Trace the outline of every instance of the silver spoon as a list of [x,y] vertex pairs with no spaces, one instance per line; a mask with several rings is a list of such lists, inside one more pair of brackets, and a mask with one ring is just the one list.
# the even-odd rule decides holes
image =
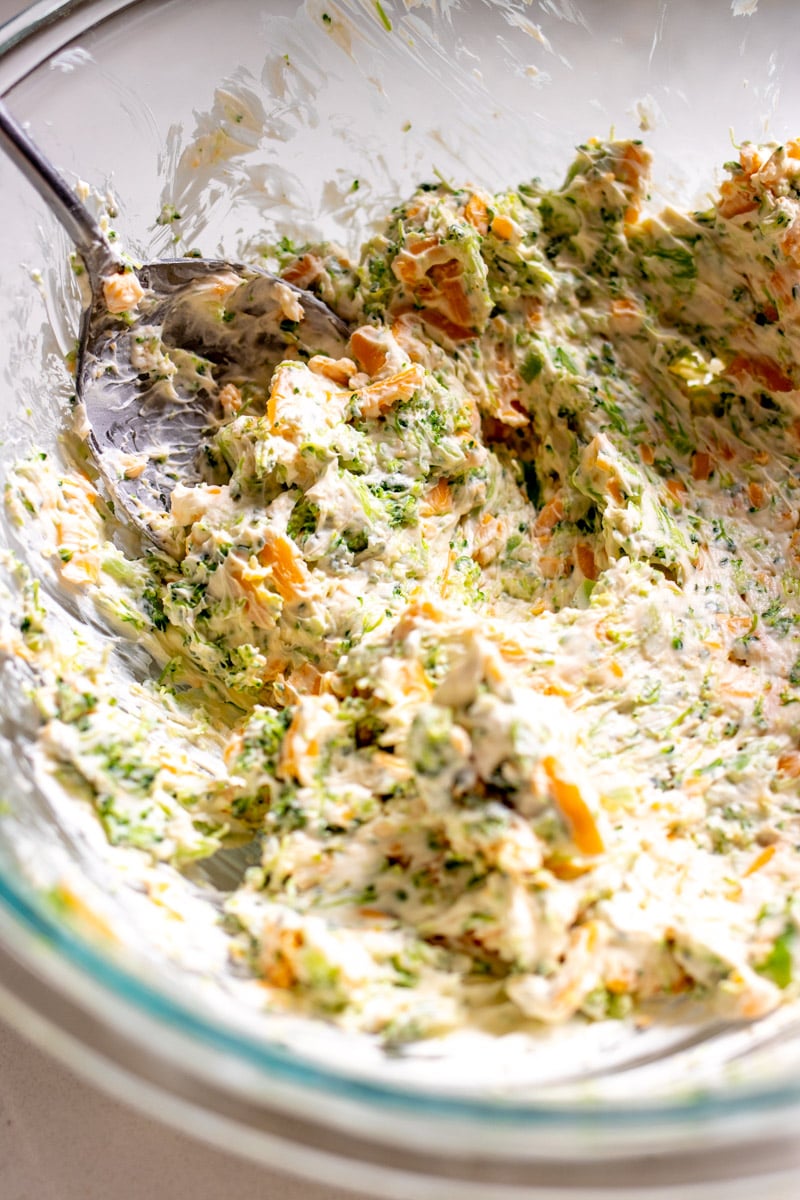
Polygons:
[[266,385],[272,368],[281,359],[322,353],[340,358],[347,342],[348,328],[317,298],[254,266],[195,258],[154,261],[135,268],[115,251],[95,220],[0,100],[0,145],[37,190],[71,238],[86,267],[92,300],[82,316],[77,367],[77,394],[85,409],[89,428],[88,439],[100,471],[120,508],[149,538],[166,551],[175,550],[175,533],[169,514],[171,493],[178,482],[191,484],[209,476],[204,457],[208,431],[220,416],[220,385],[252,381]]

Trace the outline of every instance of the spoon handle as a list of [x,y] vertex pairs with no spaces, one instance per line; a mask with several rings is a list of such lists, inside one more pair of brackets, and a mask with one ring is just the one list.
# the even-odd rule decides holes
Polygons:
[[120,269],[122,265],[120,258],[112,249],[100,227],[50,161],[39,149],[8,110],[4,102],[0,99],[0,146],[38,192],[67,232],[86,264],[93,288],[103,276]]

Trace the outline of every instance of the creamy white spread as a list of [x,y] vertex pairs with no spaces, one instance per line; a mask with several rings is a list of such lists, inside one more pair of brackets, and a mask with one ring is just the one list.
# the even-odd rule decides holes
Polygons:
[[[34,454],[8,478],[6,502],[67,589],[153,658],[155,677],[122,689],[80,628],[56,633],[33,581],[24,579],[4,631],[4,651],[29,663],[41,722],[39,746],[61,788],[89,800],[110,842],[138,855],[151,880],[244,843],[253,861],[226,895],[213,940],[224,937],[231,964],[261,981],[264,1008],[315,1015],[398,1043],[476,1024],[498,1031],[577,1019],[615,1019],[688,996],[729,1019],[758,1017],[797,997],[800,959],[800,524],[800,145],[744,147],[707,212],[645,214],[649,156],[639,142],[582,145],[562,187],[489,193],[424,184],[352,264],[323,246],[281,247],[283,278],[319,294],[353,329],[345,357],[285,360],[263,384],[228,378],[218,392],[208,483],[175,487],[169,518],[174,557],[125,535],[84,454],[63,465]],[[148,329],[137,367],[168,381],[186,365]],[[303,318],[289,288],[281,304],[288,322]]]

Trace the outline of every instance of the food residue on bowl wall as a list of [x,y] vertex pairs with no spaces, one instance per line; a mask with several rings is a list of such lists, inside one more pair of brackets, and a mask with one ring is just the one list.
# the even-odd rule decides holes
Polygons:
[[[5,629],[6,649],[26,662],[41,722],[37,745],[59,788],[90,804],[111,843],[130,853],[153,895],[159,875],[203,900],[195,911],[224,941],[232,967],[261,981],[266,1009],[305,1013],[399,1043],[476,1025],[493,1032],[624,1016],[686,995],[730,1019],[759,1017],[796,996],[799,663],[796,362],[800,161],[797,147],[744,147],[710,209],[646,215],[649,153],[638,141],[583,144],[559,189],[533,183],[494,193],[433,181],[396,207],[355,261],[313,243],[275,247],[285,280],[318,293],[352,328],[345,357],[288,358],[266,382],[205,362],[205,375],[219,379],[217,420],[206,445],[207,481],[172,492],[174,556],[132,539],[73,439],[66,466],[38,453],[16,467],[6,490],[11,512],[70,593],[152,657],[154,676],[128,682],[81,630],[53,626],[36,584],[18,571],[23,603]],[[247,845],[219,918],[198,863]],[[165,374],[174,352],[153,332],[141,371]],[[235,321],[223,290],[205,318]]]

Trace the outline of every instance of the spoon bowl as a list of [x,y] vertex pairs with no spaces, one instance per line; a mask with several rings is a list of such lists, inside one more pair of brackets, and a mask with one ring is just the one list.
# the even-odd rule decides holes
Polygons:
[[249,383],[265,388],[275,364],[286,358],[308,359],[318,353],[340,358],[350,335],[346,325],[316,297],[255,266],[192,257],[134,265],[119,254],[58,172],[0,101],[0,144],[39,192],[70,235],[86,267],[92,297],[82,319],[77,364],[77,397],[85,416],[83,429],[99,470],[121,511],[158,547],[172,554],[177,544],[170,509],[171,493],[178,482],[190,485],[210,477],[208,436],[224,413],[220,396],[223,389]]
[[84,405],[90,445],[103,478],[126,515],[162,548],[171,553],[175,545],[169,513],[171,493],[178,482],[189,485],[215,477],[207,439],[224,413],[220,397],[225,385],[266,384],[274,366],[286,357],[307,359],[316,354],[342,356],[349,335],[346,326],[317,298],[253,266],[190,258],[145,264],[133,273],[143,293],[134,310],[110,311],[103,288],[93,290],[93,300],[83,317],[76,392]]

